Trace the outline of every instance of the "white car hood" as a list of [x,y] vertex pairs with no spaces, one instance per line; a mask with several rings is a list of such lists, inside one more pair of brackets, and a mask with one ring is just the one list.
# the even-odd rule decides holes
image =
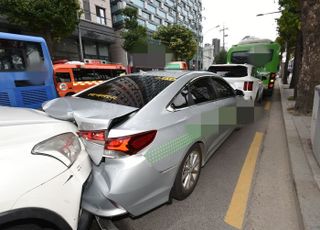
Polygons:
[[43,112],[37,110],[25,108],[19,108],[0,106],[0,126],[5,126],[24,125],[37,124],[46,123],[50,123],[59,122],[61,121],[52,118],[47,115]]

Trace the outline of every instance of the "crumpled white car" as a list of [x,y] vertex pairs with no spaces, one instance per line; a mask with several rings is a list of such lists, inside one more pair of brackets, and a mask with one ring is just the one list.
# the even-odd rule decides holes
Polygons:
[[91,167],[90,160],[86,151],[76,134],[77,129],[72,123],[51,118],[41,111],[20,108],[0,107],[0,217],[0,229],[53,229],[57,230],[76,229],[78,228],[82,188],[91,172]]
[[244,93],[244,99],[248,101],[257,102],[261,102],[263,98],[263,83],[260,79],[255,76],[256,73],[254,65],[244,64],[217,64],[211,65],[208,69],[208,71],[215,73],[219,75],[225,79],[234,89],[242,90]]

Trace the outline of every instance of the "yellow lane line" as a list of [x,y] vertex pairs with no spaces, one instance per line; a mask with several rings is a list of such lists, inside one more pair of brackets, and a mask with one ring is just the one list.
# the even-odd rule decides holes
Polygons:
[[272,102],[268,101],[265,103],[264,110],[269,111],[271,107],[271,103]]
[[244,218],[249,194],[253,176],[258,155],[263,138],[263,133],[259,132],[256,132],[255,136],[250,146],[247,156],[240,173],[237,184],[234,191],[228,210],[224,219],[226,223],[238,229],[242,228]]

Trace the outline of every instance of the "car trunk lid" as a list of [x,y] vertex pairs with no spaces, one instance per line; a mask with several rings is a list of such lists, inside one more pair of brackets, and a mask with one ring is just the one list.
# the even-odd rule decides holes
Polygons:
[[[120,120],[130,114],[138,110],[138,108],[104,102],[97,101],[75,97],[64,97],[62,98],[58,98],[47,102],[43,105],[43,109],[48,115],[57,119],[70,121],[76,123],[79,130],[88,130],[92,131],[99,130],[105,130],[106,132],[110,129],[115,120]],[[85,147],[91,158],[95,164],[100,164],[104,151],[104,146],[83,139]]]
[[115,104],[103,102],[80,98],[74,97],[64,97],[62,98],[58,98],[47,102],[43,105],[43,109],[48,115],[57,119],[70,121],[74,121],[78,126],[78,130],[97,130],[108,129],[112,120],[126,115],[138,110],[138,108]]

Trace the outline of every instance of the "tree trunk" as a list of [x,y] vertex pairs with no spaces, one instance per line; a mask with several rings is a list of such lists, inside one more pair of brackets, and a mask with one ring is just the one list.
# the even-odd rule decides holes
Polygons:
[[301,30],[299,30],[297,36],[295,51],[294,58],[292,78],[291,80],[290,87],[294,89],[294,98],[296,98],[297,94],[297,83],[298,83],[302,65],[302,51],[303,53],[302,46],[302,34]]
[[54,58],[54,42],[52,38],[52,33],[51,35],[50,31],[45,31],[44,33],[44,37],[46,41],[48,49],[49,49],[50,54],[52,61]]
[[290,53],[287,42],[286,43],[286,58],[283,71],[282,83],[284,84],[288,84],[288,77],[289,73],[288,69],[288,65],[290,57]]
[[314,89],[316,85],[320,84],[320,38],[320,0],[302,0],[301,24],[303,43],[302,67],[299,81],[297,87],[297,98],[295,108],[298,112],[305,114],[310,113],[312,110],[314,93]]

